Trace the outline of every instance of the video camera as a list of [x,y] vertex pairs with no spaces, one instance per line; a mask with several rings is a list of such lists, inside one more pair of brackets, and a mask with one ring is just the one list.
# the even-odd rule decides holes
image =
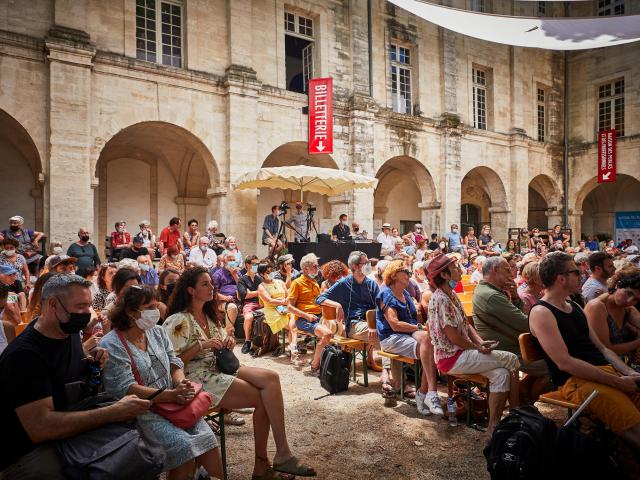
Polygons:
[[308,203],[308,209],[307,207],[308,212],[314,212],[317,210],[317,206],[316,208],[313,203],[309,202]]
[[285,201],[282,201],[280,205],[279,204],[279,208],[283,213],[287,214],[286,213],[290,208],[289,204]]

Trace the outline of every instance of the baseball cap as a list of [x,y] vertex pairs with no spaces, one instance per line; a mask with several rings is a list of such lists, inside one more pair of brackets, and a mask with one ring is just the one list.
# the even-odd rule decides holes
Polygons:
[[285,255],[280,256],[277,261],[277,265],[281,265],[290,261],[293,261],[293,255],[289,254],[285,254]]
[[391,224],[389,223],[383,223],[382,226],[383,230],[385,228],[391,228]]
[[53,255],[48,258],[46,262],[49,270],[53,269],[58,265],[65,263],[77,263],[77,259],[75,257],[71,257],[67,255]]
[[140,244],[144,243],[144,242],[143,238],[139,235],[133,236],[132,243]]
[[3,265],[0,265],[0,274],[7,275],[12,275],[17,274],[17,271],[13,266],[5,264],[1,264]]
[[442,272],[452,264],[456,262],[455,258],[450,257],[444,254],[440,254],[431,260],[428,265],[426,271],[428,277],[432,279]]

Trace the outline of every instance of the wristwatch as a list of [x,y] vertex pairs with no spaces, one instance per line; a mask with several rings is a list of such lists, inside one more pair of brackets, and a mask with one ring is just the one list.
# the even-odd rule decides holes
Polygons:
[[423,330],[423,325],[420,323],[417,324],[417,328],[420,332],[420,330]]

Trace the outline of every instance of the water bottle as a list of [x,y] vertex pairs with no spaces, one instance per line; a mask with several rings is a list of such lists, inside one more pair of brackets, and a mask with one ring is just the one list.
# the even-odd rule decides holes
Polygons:
[[457,406],[455,401],[453,397],[448,397],[447,406],[449,426],[454,427],[458,426],[457,413]]

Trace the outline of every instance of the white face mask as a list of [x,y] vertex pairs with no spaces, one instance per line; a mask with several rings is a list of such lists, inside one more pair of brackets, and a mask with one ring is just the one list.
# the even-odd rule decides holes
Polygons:
[[149,330],[157,324],[160,319],[160,311],[157,309],[153,309],[151,310],[142,310],[140,318],[135,320],[137,326],[142,330]]
[[452,231],[453,233],[457,233],[458,232],[458,228],[453,228]]
[[444,249],[446,246],[447,245],[443,242],[442,241],[439,245],[440,249]]
[[362,267],[362,272],[365,276],[369,276],[370,275],[372,271],[372,267],[370,263],[368,263]]
[[204,246],[200,246],[200,250],[203,252],[206,252],[208,248],[205,244]]
[[11,249],[9,250],[4,250],[3,253],[5,256],[10,257],[15,256],[16,252],[15,250]]

